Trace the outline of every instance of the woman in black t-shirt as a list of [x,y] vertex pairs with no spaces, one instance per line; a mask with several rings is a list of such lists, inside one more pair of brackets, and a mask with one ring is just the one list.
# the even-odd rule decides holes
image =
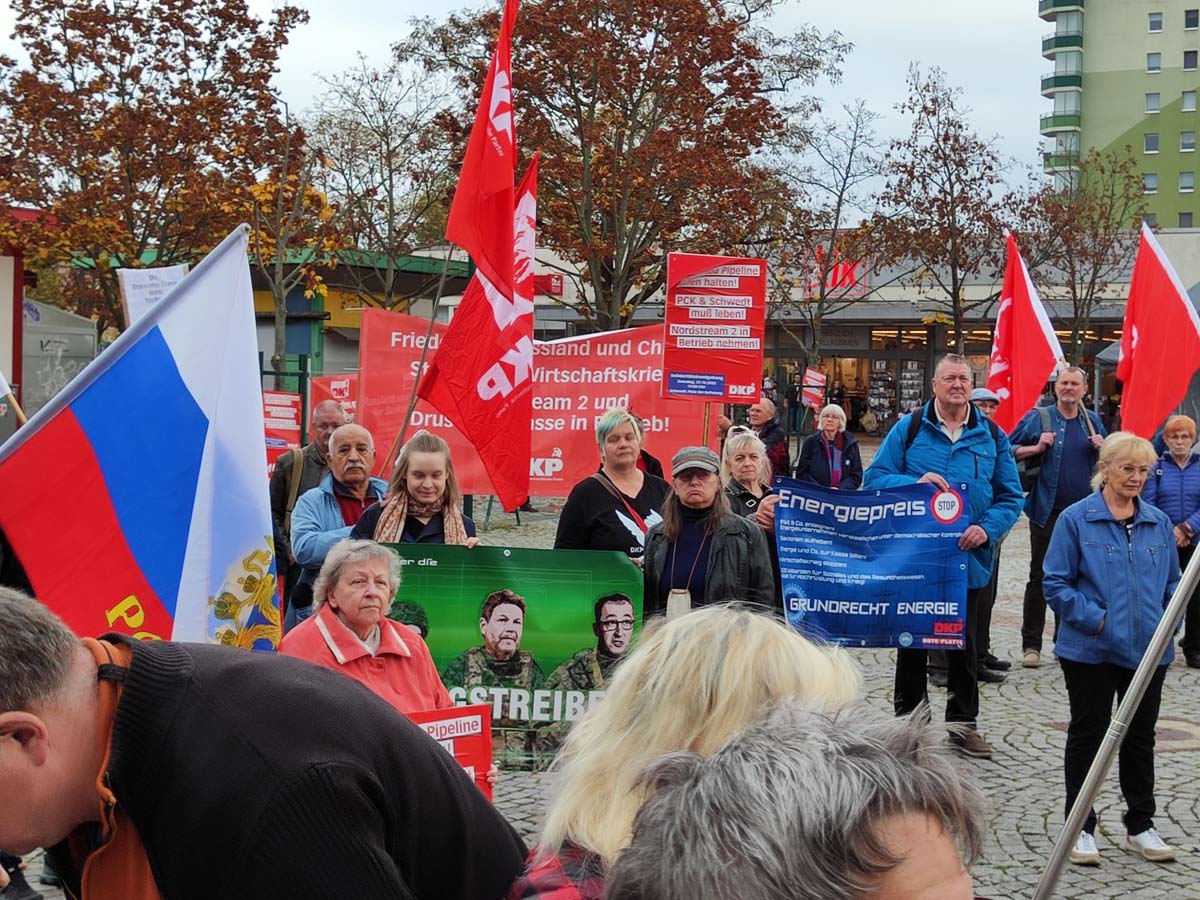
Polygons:
[[573,488],[561,513],[554,548],[559,549],[616,550],[627,553],[636,563],[644,553],[646,531],[661,519],[659,511],[670,490],[669,485],[662,479],[641,470],[637,465],[643,437],[641,423],[625,409],[614,408],[605,413],[597,424],[597,437],[602,463],[600,472],[584,479]]

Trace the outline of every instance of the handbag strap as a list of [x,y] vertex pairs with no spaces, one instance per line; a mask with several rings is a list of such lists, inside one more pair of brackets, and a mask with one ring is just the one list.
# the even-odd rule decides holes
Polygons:
[[643,517],[633,508],[625,497],[609,480],[598,473],[594,473],[590,476],[599,482],[615,497],[622,503],[644,535],[648,533],[648,527],[645,522]]

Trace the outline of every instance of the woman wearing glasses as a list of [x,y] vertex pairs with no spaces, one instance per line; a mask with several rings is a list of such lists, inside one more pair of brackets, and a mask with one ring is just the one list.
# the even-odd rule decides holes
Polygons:
[[[1072,807],[1110,722],[1114,701],[1121,702],[1180,577],[1172,526],[1166,514],[1139,497],[1157,457],[1151,443],[1126,431],[1107,436],[1100,448],[1098,472],[1093,479],[1094,492],[1063,510],[1051,537],[1044,564],[1044,592],[1048,605],[1061,617],[1055,650],[1064,674],[1071,712],[1064,756],[1067,812]],[[1165,673],[1174,653],[1169,644],[1129,725],[1119,756],[1119,780],[1127,807],[1122,848],[1155,862],[1173,860],[1176,853],[1155,832],[1154,761],[1155,729]],[[1078,865],[1099,865],[1100,857],[1094,836],[1096,817],[1091,810],[1069,859]]]
[[839,490],[858,490],[862,482],[863,470],[858,442],[846,429],[846,415],[841,406],[832,403],[825,406],[818,416],[818,431],[804,440],[801,448],[794,476],[800,480]]

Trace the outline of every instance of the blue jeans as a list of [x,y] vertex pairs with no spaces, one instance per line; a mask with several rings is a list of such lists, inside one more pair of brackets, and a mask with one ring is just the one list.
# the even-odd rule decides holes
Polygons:
[[301,622],[312,616],[314,606],[310,605],[298,607],[289,603],[284,619],[283,626],[283,633],[286,634]]

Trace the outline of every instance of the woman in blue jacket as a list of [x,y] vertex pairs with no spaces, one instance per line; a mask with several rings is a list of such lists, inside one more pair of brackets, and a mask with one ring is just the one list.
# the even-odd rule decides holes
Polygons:
[[[1195,422],[1189,416],[1177,415],[1169,418],[1164,426],[1163,435],[1167,448],[1150,474],[1142,495],[1145,500],[1161,509],[1171,519],[1181,572],[1187,566],[1200,539],[1200,455],[1192,451],[1197,435]],[[1181,646],[1187,665],[1192,668],[1200,668],[1200,590],[1196,590],[1190,598],[1185,618],[1185,631]]]
[[[1066,809],[1069,813],[1110,722],[1115,697],[1120,703],[1180,577],[1171,522],[1162,511],[1139,497],[1157,459],[1151,443],[1130,433],[1120,431],[1106,438],[1100,450],[1098,472],[1092,482],[1098,490],[1063,510],[1052,536],[1044,563],[1045,600],[1061,618],[1055,650],[1064,674],[1071,714],[1064,756]],[[1156,862],[1174,859],[1174,852],[1154,830],[1154,741],[1164,677],[1174,651],[1168,647],[1131,721],[1119,755],[1119,780],[1127,807],[1123,848]],[[1092,809],[1069,857],[1074,864],[1099,865],[1099,855],[1094,837],[1096,817]]]

